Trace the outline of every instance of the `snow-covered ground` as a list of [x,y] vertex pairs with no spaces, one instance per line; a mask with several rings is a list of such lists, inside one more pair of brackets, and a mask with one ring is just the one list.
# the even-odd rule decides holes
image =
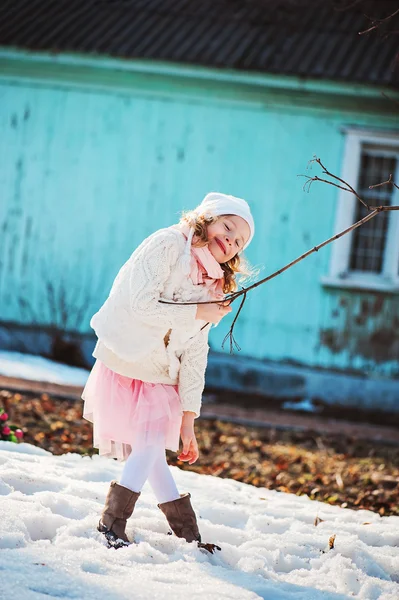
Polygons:
[[[181,471],[176,466],[171,468],[181,491],[190,491],[204,541],[219,544],[223,549],[215,555],[204,553],[195,546],[168,534],[169,528],[147,483],[126,532],[139,543],[117,550],[106,548],[103,536],[95,530],[110,482],[120,477],[123,464],[96,456],[92,458],[71,454],[57,456],[31,445],[0,441],[0,600],[35,600],[54,598],[73,598],[78,600],[141,599],[205,600],[209,598],[246,600],[261,598],[271,600],[337,600],[347,598],[360,598],[366,600],[399,600],[399,517],[382,517],[367,511],[353,511],[311,501],[307,498],[256,488],[239,482]],[[38,356],[0,351],[0,374],[19,378],[84,386],[89,371],[60,364]],[[335,535],[334,549],[329,549],[329,539]],[[322,520],[315,526],[316,517]]]
[[[119,478],[123,465],[110,459],[69,454],[58,457],[32,445],[0,442],[0,599],[39,600],[53,598],[108,600],[156,599],[187,600],[229,599],[248,600],[263,598],[270,600],[336,600],[353,597],[368,600],[397,600],[399,596],[399,517],[382,517],[367,511],[354,511],[311,501],[307,498],[266,490],[231,480],[196,474],[171,467],[181,492],[190,491],[204,542],[218,543],[223,549],[212,556],[176,537],[167,535],[168,526],[147,483],[126,529],[129,536],[134,534],[137,544],[117,550],[106,548],[102,535],[95,529],[110,481]],[[329,550],[329,537],[336,535],[334,548]],[[317,526],[313,525],[317,516],[322,520]]]
[[84,386],[88,377],[89,371],[81,368],[73,367],[52,361],[43,357],[34,355],[18,353],[19,352],[0,351],[0,375],[36,381],[43,381],[69,385]]

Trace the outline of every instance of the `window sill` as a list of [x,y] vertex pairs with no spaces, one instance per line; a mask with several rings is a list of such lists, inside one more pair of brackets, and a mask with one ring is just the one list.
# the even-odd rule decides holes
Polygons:
[[399,281],[394,281],[380,277],[367,276],[363,277],[353,274],[345,277],[329,276],[325,276],[321,277],[321,284],[325,287],[337,288],[358,291],[365,291],[382,292],[394,294],[399,294]]

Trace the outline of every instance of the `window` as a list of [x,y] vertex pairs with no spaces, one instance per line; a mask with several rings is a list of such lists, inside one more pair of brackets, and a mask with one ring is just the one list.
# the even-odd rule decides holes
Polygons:
[[[323,278],[322,282],[326,285],[386,291],[399,292],[399,210],[378,215],[368,222],[332,243],[332,255],[329,276]],[[369,190],[369,186],[387,180],[390,174],[395,182],[399,183],[399,135],[394,133],[376,133],[355,129],[346,131],[347,136],[341,177],[355,187],[361,197],[371,206],[399,204],[399,192],[391,184]],[[334,232],[338,233],[368,214],[367,210],[353,195],[340,189],[338,197],[338,208]]]

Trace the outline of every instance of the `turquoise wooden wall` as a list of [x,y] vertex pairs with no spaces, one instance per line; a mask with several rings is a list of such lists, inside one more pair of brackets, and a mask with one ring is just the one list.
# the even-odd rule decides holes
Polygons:
[[[222,91],[194,98],[169,89],[167,80],[158,85],[166,94],[129,89],[100,88],[53,81],[41,81],[4,74],[0,79],[0,321],[45,327],[54,325],[69,331],[90,332],[89,319],[105,299],[117,270],[142,239],[156,229],[176,222],[181,210],[194,207],[209,190],[218,190],[244,197],[251,203],[258,231],[247,255],[252,264],[261,268],[260,277],[272,272],[332,234],[337,206],[336,189],[320,184],[307,195],[298,174],[305,173],[308,160],[317,153],[332,172],[340,173],[344,141],[343,124],[395,127],[393,116],[340,107],[318,105],[310,96],[308,104],[267,102],[267,92],[261,101],[225,98]],[[392,376],[399,374],[396,357],[371,347],[366,332],[399,323],[398,295],[384,298],[384,310],[369,315],[362,327],[354,328],[349,341],[337,350],[328,343],[328,334],[347,318],[352,325],[362,300],[372,303],[375,295],[323,289],[320,280],[328,271],[330,252],[329,246],[250,294],[235,333],[244,355],[328,368],[368,370]],[[230,323],[226,318],[211,334],[211,346],[218,351]]]

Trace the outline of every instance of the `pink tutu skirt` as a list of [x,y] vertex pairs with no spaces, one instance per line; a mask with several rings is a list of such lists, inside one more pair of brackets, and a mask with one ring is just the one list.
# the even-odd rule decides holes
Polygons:
[[138,448],[161,443],[167,449],[178,451],[182,417],[183,413],[176,385],[156,384],[145,382],[120,375],[107,368],[101,361],[97,360],[89,376],[82,394],[84,402],[83,418],[93,423],[93,446],[99,449],[99,455],[124,461],[129,456],[133,444]]

